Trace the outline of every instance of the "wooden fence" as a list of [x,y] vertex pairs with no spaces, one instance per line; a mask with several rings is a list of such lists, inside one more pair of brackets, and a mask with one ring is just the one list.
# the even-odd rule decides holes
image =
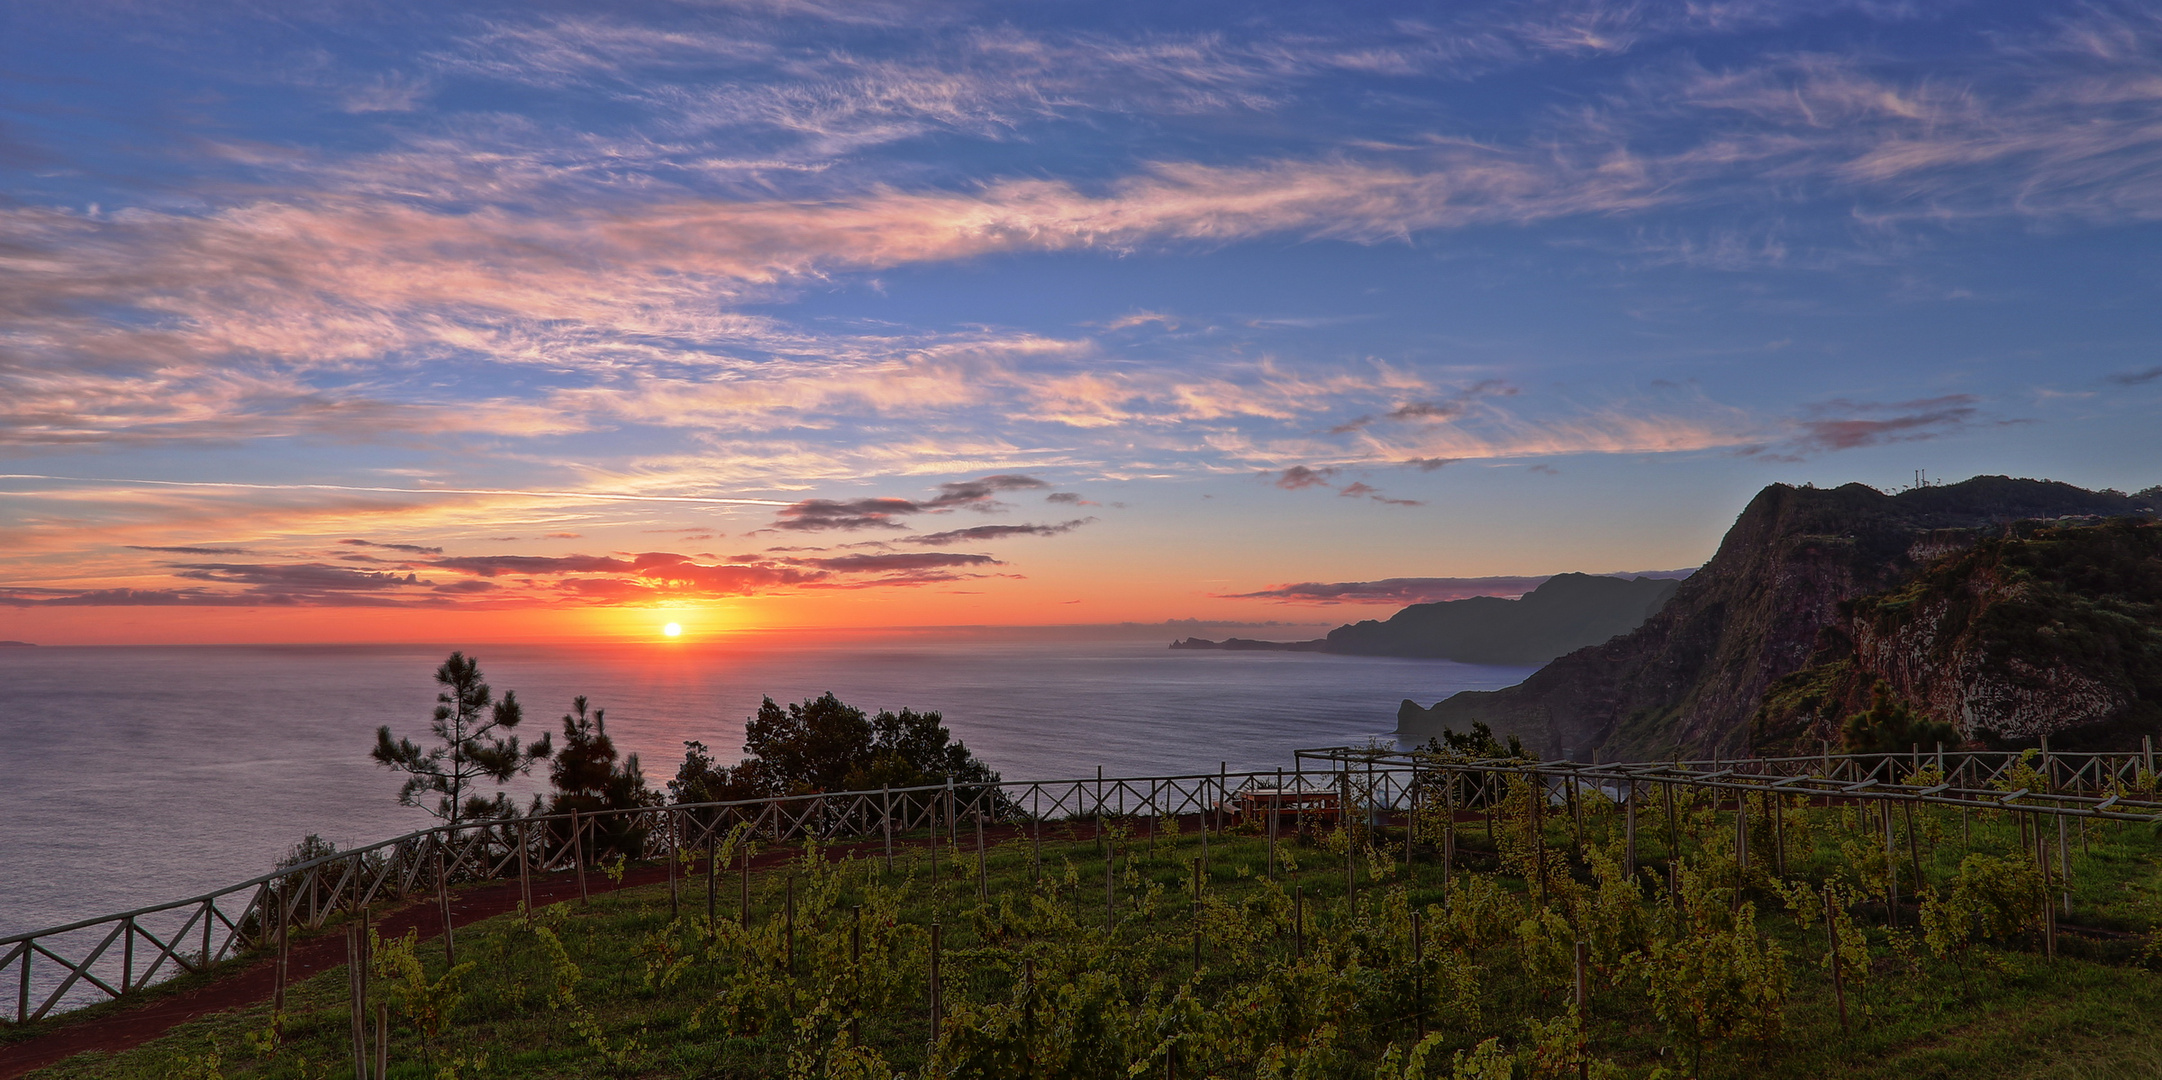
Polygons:
[[1942,752],[1604,764],[1472,758],[1375,748],[1297,750],[1291,769],[1119,777],[915,787],[489,820],[440,826],[292,865],[202,895],[0,938],[0,994],[12,989],[12,1009],[0,1004],[0,1022],[27,1023],[102,1000],[125,998],[163,979],[255,954],[276,942],[281,928],[314,928],[376,902],[399,901],[455,883],[516,879],[620,857],[634,862],[673,858],[685,850],[708,851],[738,831],[767,844],[843,839],[882,841],[886,852],[905,834],[943,831],[958,843],[964,820],[1013,823],[1200,814],[1221,830],[1240,804],[1240,792],[1326,796],[1330,804],[1367,820],[1420,808],[1422,799],[1482,801],[1513,776],[1543,785],[1554,801],[1591,787],[1627,803],[1657,785],[1845,800],[1900,800],[2047,815],[2162,821],[2151,746],[2141,755]]

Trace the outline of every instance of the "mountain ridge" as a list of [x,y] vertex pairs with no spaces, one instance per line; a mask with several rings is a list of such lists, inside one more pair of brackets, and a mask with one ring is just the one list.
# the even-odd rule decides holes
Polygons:
[[1921,487],[1891,495],[1857,483],[1826,489],[1770,484],[1750,500],[1703,569],[1683,583],[1665,607],[1628,634],[1563,655],[1514,688],[1463,692],[1425,709],[1408,700],[1399,708],[1399,736],[1418,740],[1483,721],[1502,735],[1517,735],[1544,753],[1599,750],[1606,757],[1660,758],[1677,753],[1739,756],[1750,747],[1752,720],[1770,684],[1811,664],[1823,630],[1841,619],[1841,603],[1896,586],[1926,562],[2018,520],[2151,513],[2153,501],[2047,481],[1983,475],[1957,484]]
[[1673,578],[1565,573],[1552,576],[1519,598],[1482,596],[1410,605],[1385,620],[1367,620],[1337,627],[1324,638],[1295,642],[1273,642],[1234,638],[1221,642],[1190,638],[1174,642],[1170,648],[1239,651],[1288,651],[1448,660],[1491,665],[1536,665],[1583,646],[1607,640],[1640,624],[1671,597],[1681,582]]

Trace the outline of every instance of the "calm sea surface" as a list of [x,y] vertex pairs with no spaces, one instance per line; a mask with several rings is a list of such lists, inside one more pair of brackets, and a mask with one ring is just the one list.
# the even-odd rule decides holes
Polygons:
[[[315,832],[345,847],[425,826],[425,813],[395,804],[396,777],[366,757],[377,724],[420,739],[435,698],[432,672],[449,650],[437,647],[0,648],[0,933],[34,929],[204,891],[263,872],[300,837]],[[1294,748],[1361,742],[1391,732],[1398,701],[1515,684],[1533,669],[1308,654],[1169,651],[1165,639],[1030,641],[985,634],[974,639],[832,644],[780,639],[680,645],[501,646],[472,648],[493,687],[515,690],[526,708],[525,736],[556,730],[573,694],[604,708],[618,749],[638,753],[656,787],[673,776],[685,739],[703,739],[724,761],[739,752],[742,724],[764,694],[786,702],[830,690],[858,707],[940,709],[953,733],[1010,780],[1167,772],[1287,766]]]

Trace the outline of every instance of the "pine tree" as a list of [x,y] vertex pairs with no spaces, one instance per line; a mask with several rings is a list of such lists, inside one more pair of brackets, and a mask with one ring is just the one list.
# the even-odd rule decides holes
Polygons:
[[[434,675],[443,688],[429,727],[437,743],[425,748],[409,739],[394,739],[388,726],[380,726],[371,756],[380,764],[409,775],[397,795],[401,804],[425,808],[449,824],[476,818],[511,816],[515,811],[509,799],[499,792],[491,797],[477,793],[482,779],[502,784],[552,755],[547,734],[525,748],[511,731],[522,722],[522,709],[513,692],[506,691],[499,702],[483,678],[477,661],[454,651]],[[441,797],[432,808],[423,801],[430,792]]]

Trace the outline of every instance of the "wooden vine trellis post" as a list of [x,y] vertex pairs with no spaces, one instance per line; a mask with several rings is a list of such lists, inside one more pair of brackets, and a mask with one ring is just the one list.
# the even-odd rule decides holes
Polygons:
[[678,890],[679,832],[680,811],[670,808],[664,818],[667,824],[667,840],[665,849],[670,906],[671,922],[680,917],[680,910]]
[[929,966],[930,1044],[934,1051],[938,1043],[942,1027],[943,1011],[941,976],[941,923],[934,921],[930,926]]
[[1840,958],[1840,946],[1835,917],[1835,889],[1831,882],[1826,882],[1824,888],[1825,921],[1829,946],[1829,966],[1842,1032],[1848,1031],[1848,1020]]

